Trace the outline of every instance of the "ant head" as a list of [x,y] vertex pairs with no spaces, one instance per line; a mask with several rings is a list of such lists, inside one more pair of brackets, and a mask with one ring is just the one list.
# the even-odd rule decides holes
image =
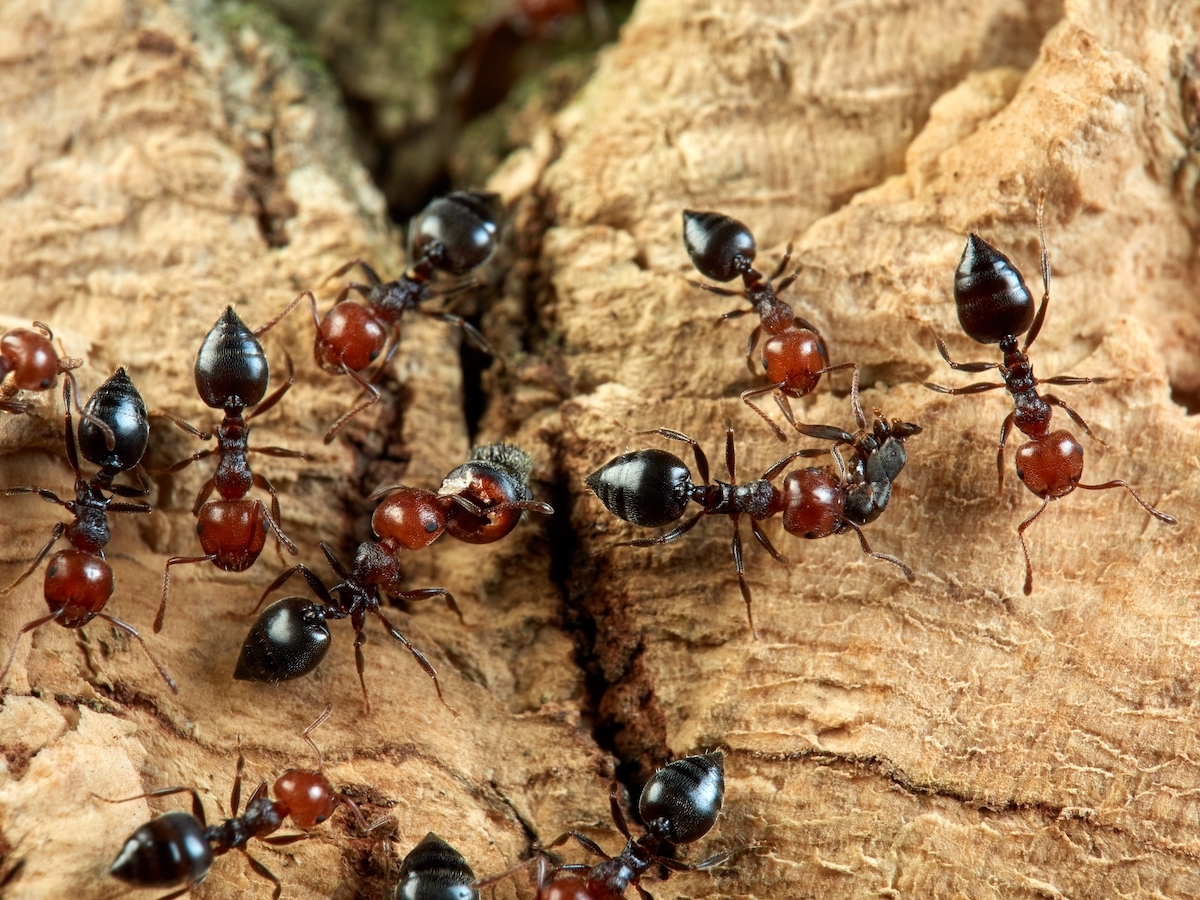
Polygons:
[[741,222],[719,213],[684,210],[683,215],[684,226],[683,233],[685,246],[695,268],[707,277],[719,282],[727,282],[751,270],[756,253],[755,239],[749,229]]
[[471,887],[476,877],[465,859],[458,851],[431,831],[404,859],[401,865],[394,896],[396,900],[479,900],[479,891]]
[[[84,408],[85,415],[78,425],[77,433],[80,451],[86,460],[100,467],[126,471],[134,469],[140,461],[147,447],[149,430],[146,408],[143,399],[124,369],[120,368],[95,391]],[[112,451],[107,448],[105,434],[96,424],[97,419],[110,429],[115,439]]]
[[[444,479],[438,493],[441,498],[459,497],[486,511],[488,507],[532,500],[533,496],[527,484],[533,468],[533,459],[516,445],[499,443],[476,447],[469,461],[450,472]],[[454,501],[446,505],[447,531],[454,537],[467,543],[484,544],[499,540],[511,532],[521,520],[522,510],[511,508],[480,517]]]
[[331,638],[321,607],[301,597],[292,596],[277,600],[264,610],[246,637],[234,673],[234,679],[255,682],[276,682],[302,676],[314,670],[328,652]]
[[17,328],[0,335],[0,380],[9,372],[14,372],[14,385],[21,390],[39,391],[46,390],[53,386],[60,369],[58,356],[49,337],[41,332],[33,329]]
[[651,833],[677,844],[694,842],[704,836],[714,825],[722,805],[724,792],[723,755],[719,752],[683,758],[659,770],[646,784],[639,799],[639,814]]
[[295,826],[302,829],[311,828],[324,822],[336,809],[338,804],[337,793],[327,778],[319,771],[289,769],[282,773],[273,785],[273,792],[278,801],[285,807]]
[[810,467],[789,473],[783,481],[784,508],[782,518],[785,531],[810,539],[815,539],[835,534],[843,516],[845,507],[845,493],[835,476],[825,470]]
[[258,339],[229,305],[203,340],[195,363],[194,374],[197,389],[204,403],[214,409],[251,407],[258,403],[265,395],[269,380],[269,369],[265,353]]
[[1007,257],[975,234],[970,234],[955,274],[954,295],[960,324],[967,335],[979,343],[999,343],[1004,337],[1022,334],[1031,327],[1035,312],[1033,298],[1020,273]]
[[110,874],[127,883],[137,886],[163,888],[194,884],[202,880],[211,868],[214,858],[212,849],[206,837],[206,828],[193,815],[179,811],[171,811],[155,818],[135,831],[127,840],[110,869]]
[[689,502],[693,485],[690,472],[682,460],[669,452],[658,449],[648,449],[627,453],[615,458],[587,477],[586,484],[613,515],[638,526],[657,527],[679,519],[684,513]]
[[426,259],[434,268],[455,275],[462,275],[484,263],[495,249],[497,230],[494,208],[498,199],[497,195],[474,192],[457,191],[433,201],[411,222],[409,240],[409,260],[412,265]]
[[1018,450],[1016,456],[1016,468],[1018,477],[1036,495],[1043,498],[1059,498],[1073,491],[1082,477],[1084,461],[1082,447],[1070,432],[1061,430],[1024,444]]
[[113,572],[104,560],[93,554],[73,549],[58,551],[49,559],[44,584],[44,596],[51,613],[61,613],[57,620],[65,628],[78,628],[90,621],[103,609],[114,590]]
[[388,496],[379,504],[373,513],[371,523],[374,534],[381,539],[390,539],[406,550],[420,550],[434,542],[446,530],[447,515],[437,495],[429,491],[410,488],[402,488]]

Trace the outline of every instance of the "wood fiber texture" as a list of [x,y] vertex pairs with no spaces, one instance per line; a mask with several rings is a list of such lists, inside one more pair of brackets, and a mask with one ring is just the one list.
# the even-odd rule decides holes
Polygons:
[[[634,784],[670,756],[725,747],[727,792],[720,823],[688,856],[759,843],[724,870],[645,882],[656,898],[1185,898],[1200,895],[1196,556],[1200,426],[1171,400],[1200,392],[1197,235],[1200,231],[1200,6],[1193,2],[824,3],[643,1],[579,99],[492,178],[512,209],[512,230],[492,280],[504,285],[484,327],[514,364],[487,374],[492,397],[477,439],[516,438],[538,461],[533,488],[560,511],[489,548],[439,543],[407,563],[412,587],[442,584],[456,593],[468,626],[434,605],[389,613],[440,669],[453,719],[409,656],[373,623],[365,653],[375,711],[363,714],[348,628],[333,622],[334,647],[314,677],[275,686],[230,682],[250,607],[281,565],[272,548],[240,576],[196,566],[179,569],[163,633],[150,637],[165,555],[196,553],[191,504],[212,463],[156,480],[153,515],[117,519],[109,551],[118,586],[108,610],[141,629],[182,687],[170,696],[136,645],[93,624],[86,643],[51,625],[24,639],[0,714],[0,830],[9,861],[27,860],[5,896],[109,898],[127,894],[105,871],[125,836],[157,810],[184,808],[185,800],[102,804],[173,783],[198,786],[213,818],[227,801],[239,733],[251,781],[311,762],[298,732],[332,699],[334,714],[316,734],[330,777],[375,814],[396,816],[393,856],[435,829],[484,874],[506,869],[535,841],[577,826],[615,852],[605,796],[615,761]],[[390,276],[403,265],[376,194],[354,162],[329,89],[247,26],[230,31],[206,3],[39,0],[1,5],[0,325],[52,322],[88,393],[117,365],[126,365],[151,407],[209,424],[190,377],[196,346],[227,302],[254,327],[344,261],[362,254]],[[583,488],[583,477],[626,447],[668,445],[619,429],[668,426],[699,438],[720,478],[724,420],[736,427],[740,478],[756,476],[785,451],[737,394],[758,383],[743,362],[749,319],[715,325],[736,303],[699,291],[681,241],[681,209],[719,209],[749,224],[767,270],[792,240],[801,275],[787,297],[827,338],[833,359],[863,366],[864,405],[921,425],[887,513],[865,530],[876,550],[904,558],[918,579],[863,556],[852,536],[805,542],[765,526],[791,565],[778,566],[743,533],[761,640],[751,639],[733,569],[727,520],[705,521],[675,546],[645,550],[617,545],[645,533],[618,522]],[[469,450],[456,334],[436,322],[408,322],[386,399],[329,447],[319,437],[355,394],[311,363],[312,322],[298,316],[264,341],[277,373],[286,349],[298,367],[291,395],[255,429],[254,442],[305,449],[311,460],[255,459],[280,490],[284,528],[318,569],[318,539],[347,550],[366,535],[364,494],[389,480],[430,487]],[[1048,320],[1031,353],[1037,373],[1114,377],[1105,385],[1057,389],[1107,444],[1083,439],[1089,483],[1124,478],[1180,525],[1153,522],[1125,492],[1077,493],[1053,504],[1029,534],[1036,582],[1026,598],[1016,527],[1039,503],[1012,474],[997,497],[994,453],[1007,394],[946,398],[921,383],[968,384],[937,356],[935,333],[958,359],[998,359],[960,333],[949,288],[966,232],[974,229],[1013,258],[1037,290],[1036,196],[1044,189],[1053,278]],[[285,898],[382,896],[386,856],[338,815],[302,844],[252,851],[282,878]],[[59,401],[42,395],[35,416],[0,418],[0,481],[68,491]],[[28,497],[0,499],[0,575],[15,577],[57,520],[57,510]],[[235,853],[217,862],[197,897],[270,896]],[[851,427],[845,376],[795,405],[803,420]],[[3,601],[0,638],[44,612],[37,575]],[[193,440],[156,417],[149,464],[157,468],[196,450]],[[531,896],[520,878],[499,887],[498,896]]]

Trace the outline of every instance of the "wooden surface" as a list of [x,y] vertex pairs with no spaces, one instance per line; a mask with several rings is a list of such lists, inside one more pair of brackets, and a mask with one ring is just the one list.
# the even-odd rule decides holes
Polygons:
[[[366,651],[375,712],[363,715],[348,629],[333,622],[334,647],[314,677],[272,687],[229,680],[257,593],[281,568],[271,548],[249,573],[180,572],[164,631],[150,642],[182,687],[169,696],[136,646],[92,625],[84,647],[64,629],[43,628],[19,652],[0,714],[0,830],[10,858],[28,862],[5,896],[107,898],[127,893],[104,873],[126,835],[152,815],[150,804],[97,802],[171,784],[196,784],[214,816],[227,800],[239,732],[252,780],[310,760],[298,732],[332,699],[335,712],[316,735],[333,781],[396,822],[394,856],[434,829],[484,874],[511,866],[533,841],[579,826],[615,851],[605,789],[616,764],[633,781],[672,755],[726,747],[727,803],[717,828],[690,855],[761,842],[728,870],[646,883],[657,897],[1196,897],[1200,890],[1196,566],[1200,429],[1172,399],[1199,388],[1196,3],[820,4],[644,1],[581,97],[492,179],[512,209],[506,244],[488,277],[501,287],[483,326],[514,364],[483,379],[492,396],[478,439],[516,438],[538,460],[534,491],[562,509],[490,548],[442,543],[406,561],[412,586],[443,585],[456,593],[468,626],[434,605],[394,615],[439,668],[456,720],[439,707],[425,675],[375,626]],[[225,31],[203,4],[40,1],[0,6],[0,97],[6,98],[0,196],[0,325],[50,321],[90,392],[116,365],[126,365],[151,407],[209,423],[190,381],[195,347],[227,302],[254,327],[345,260],[364,254],[390,275],[403,265],[373,189],[353,162],[329,89],[247,28]],[[742,359],[749,320],[714,325],[731,304],[693,288],[679,220],[682,208],[721,209],[754,229],[765,268],[794,240],[801,273],[789,299],[825,332],[833,358],[863,365],[866,405],[922,425],[887,513],[866,531],[877,550],[901,556],[918,574],[914,585],[843,537],[803,543],[767,525],[789,567],[747,549],[761,640],[750,639],[723,521],[707,521],[670,549],[617,547],[636,535],[583,490],[582,478],[625,447],[663,445],[614,426],[680,428],[703,442],[718,474],[723,421],[736,426],[741,477],[757,475],[784,451],[736,393],[754,384]],[[468,452],[457,335],[435,322],[407,322],[389,399],[327,448],[319,437],[354,394],[311,364],[312,323],[297,317],[265,342],[277,372],[285,348],[297,362],[297,385],[253,440],[306,450],[310,461],[266,460],[258,467],[280,487],[284,526],[313,566],[321,538],[348,550],[366,534],[363,495],[387,480],[431,487]],[[997,497],[993,446],[1006,410],[1002,394],[945,398],[920,383],[967,384],[937,357],[935,332],[959,359],[996,358],[960,334],[949,289],[966,231],[977,230],[1037,280],[1034,202],[1044,188],[1054,279],[1048,319],[1032,354],[1037,373],[1114,376],[1108,385],[1060,390],[1108,445],[1084,440],[1089,482],[1123,478],[1181,523],[1172,529],[1151,520],[1121,491],[1074,495],[1053,504],[1030,534],[1036,588],[1025,598],[1016,526],[1039,502],[1012,475]],[[210,469],[200,464],[156,484],[153,516],[116,522],[110,556],[118,583],[109,611],[149,633],[165,555],[195,553],[191,500]],[[382,896],[385,852],[337,816],[302,845],[254,852],[282,878],[285,898]],[[68,490],[57,403],[46,397],[36,416],[0,418],[0,482]],[[52,506],[10,497],[0,518],[0,575],[13,578],[57,520]],[[219,860],[197,897],[269,896],[269,887],[235,857]],[[802,419],[850,427],[847,381],[836,379],[796,406]],[[44,610],[36,577],[4,600],[0,638]],[[194,452],[191,439],[155,419],[151,466]],[[530,896],[519,878],[498,894]]]

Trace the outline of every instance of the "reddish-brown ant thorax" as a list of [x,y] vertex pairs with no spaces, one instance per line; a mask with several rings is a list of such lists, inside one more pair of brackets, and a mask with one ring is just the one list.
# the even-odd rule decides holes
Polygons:
[[341,371],[342,365],[353,371],[362,370],[377,358],[387,342],[387,332],[369,308],[347,300],[336,304],[322,319],[315,347],[318,364],[330,371]]
[[71,549],[57,552],[49,559],[44,582],[44,597],[51,612],[65,611],[58,621],[66,628],[77,628],[87,623],[104,608],[114,589],[113,573],[108,564],[95,555]]
[[328,779],[320,772],[290,769],[286,771],[276,780],[273,790],[276,797],[286,808],[294,824],[301,829],[311,828],[325,821],[338,808],[336,793]]
[[782,519],[785,531],[810,539],[825,537],[835,533],[844,513],[845,495],[836,477],[829,472],[814,468],[807,468],[790,473],[783,481],[784,507]]
[[0,357],[9,358],[14,376],[14,384],[22,390],[39,391],[46,390],[53,386],[59,371],[59,360],[50,340],[45,334],[31,329],[18,328],[7,332],[0,339]]
[[588,883],[583,879],[573,876],[569,876],[555,879],[548,883],[539,891],[537,900],[597,900],[596,896],[590,891]]
[[772,336],[765,343],[763,349],[763,361],[769,380],[776,383],[786,383],[788,390],[802,396],[815,389],[820,379],[820,373],[825,367],[819,336],[805,329],[796,329]]
[[226,571],[241,572],[252,566],[265,546],[268,527],[262,502],[250,500],[225,500],[206,503],[200,510],[196,528],[205,555],[214,555],[213,564]]
[[1016,456],[1017,475],[1034,494],[1040,497],[1060,498],[1074,490],[1082,476],[1084,461],[1082,447],[1070,432],[1061,429],[1035,441],[1023,444],[1018,450]]
[[381,539],[390,539],[407,550],[419,550],[428,546],[441,535],[446,528],[447,520],[438,497],[431,492],[418,489],[404,488],[386,497],[372,514],[372,530]]

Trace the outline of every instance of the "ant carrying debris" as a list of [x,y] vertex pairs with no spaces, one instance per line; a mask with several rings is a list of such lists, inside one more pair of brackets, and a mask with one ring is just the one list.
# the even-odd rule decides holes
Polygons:
[[696,282],[701,289],[722,296],[741,296],[751,302],[751,308],[734,310],[721,316],[720,322],[756,313],[761,322],[750,334],[746,357],[751,374],[755,374],[753,355],[764,330],[768,336],[762,350],[762,365],[771,384],[741,392],[741,399],[769,424],[779,441],[786,441],[784,431],[751,399],[771,392],[787,421],[794,428],[798,424],[791,410],[789,398],[798,399],[814,391],[822,375],[845,369],[859,370],[855,362],[831,366],[824,340],[815,326],[795,314],[791,306],[777,297],[798,278],[799,271],[787,276],[774,288],[771,283],[782,274],[791,260],[791,245],[773,273],[765,279],[753,266],[756,253],[755,238],[743,223],[720,213],[685,210],[683,214],[685,245],[694,267],[705,276],[719,282],[728,282],[741,275],[745,289],[738,291]]
[[[225,571],[238,572],[251,568],[263,549],[270,529],[279,544],[296,556],[298,549],[279,527],[280,511],[276,489],[263,475],[251,472],[248,453],[291,458],[307,458],[302,452],[275,447],[249,447],[249,421],[273,408],[291,387],[294,378],[289,357],[287,382],[265,398],[270,376],[266,355],[257,337],[271,328],[278,319],[251,332],[231,306],[223,312],[202,343],[195,365],[195,381],[202,400],[211,408],[224,410],[224,417],[216,432],[218,447],[197,452],[157,474],[175,473],[200,460],[216,454],[220,457],[216,473],[199,491],[193,508],[203,556],[170,558],[165,565],[161,603],[153,626],[156,633],[162,629],[169,591],[171,566],[210,562]],[[173,416],[168,416],[179,428],[205,441],[214,437]],[[271,495],[270,511],[260,500],[246,499],[254,485]],[[215,488],[221,500],[208,500]]]
[[[75,500],[64,501],[47,489],[29,486],[3,490],[5,496],[32,493],[67,510],[74,518],[70,524],[59,522],[29,567],[0,596],[9,594],[35,571],[64,533],[72,549],[57,551],[48,560],[43,590],[50,614],[26,623],[19,631],[0,676],[2,685],[14,660],[21,636],[52,620],[68,629],[78,629],[98,617],[136,639],[172,691],[178,691],[175,683],[132,626],[102,612],[114,590],[114,578],[103,552],[111,537],[108,513],[151,513],[149,503],[117,501],[113,497],[144,497],[150,493],[139,470],[137,487],[112,483],[119,473],[137,471],[148,442],[149,429],[145,403],[123,368],[119,368],[92,396],[84,408],[88,416],[80,421],[77,442],[71,414],[71,380],[63,381],[67,461],[75,474]],[[79,465],[79,452],[88,461],[100,467],[90,480],[85,479]],[[111,449],[106,443],[108,435],[114,439]]]
[[[1027,351],[1043,327],[1049,298],[1050,264],[1043,230],[1044,191],[1039,198],[1036,213],[1044,294],[1035,315],[1033,298],[1020,273],[1005,255],[976,235],[970,234],[955,274],[954,295],[960,324],[968,337],[982,344],[999,344],[1004,362],[955,363],[941,337],[937,338],[938,351],[953,370],[977,373],[996,369],[1002,382],[981,382],[954,389],[926,382],[927,389],[950,395],[975,394],[1005,387],[1011,393],[1014,408],[1003,421],[997,453],[998,486],[1003,490],[1006,442],[1014,425],[1031,440],[1016,450],[1017,477],[1043,502],[1039,509],[1017,527],[1026,567],[1024,594],[1032,594],[1032,567],[1024,533],[1042,515],[1050,501],[1066,496],[1077,488],[1093,491],[1124,487],[1150,515],[1171,526],[1178,520],[1150,506],[1122,479],[1095,485],[1080,484],[1083,471],[1083,448],[1067,430],[1050,431],[1053,406],[1059,406],[1090,437],[1102,444],[1077,412],[1054,394],[1039,394],[1038,385],[1078,385],[1103,383],[1111,379],[1060,376],[1044,379],[1035,378]],[[1023,347],[1019,347],[1018,336],[1028,331]]]

